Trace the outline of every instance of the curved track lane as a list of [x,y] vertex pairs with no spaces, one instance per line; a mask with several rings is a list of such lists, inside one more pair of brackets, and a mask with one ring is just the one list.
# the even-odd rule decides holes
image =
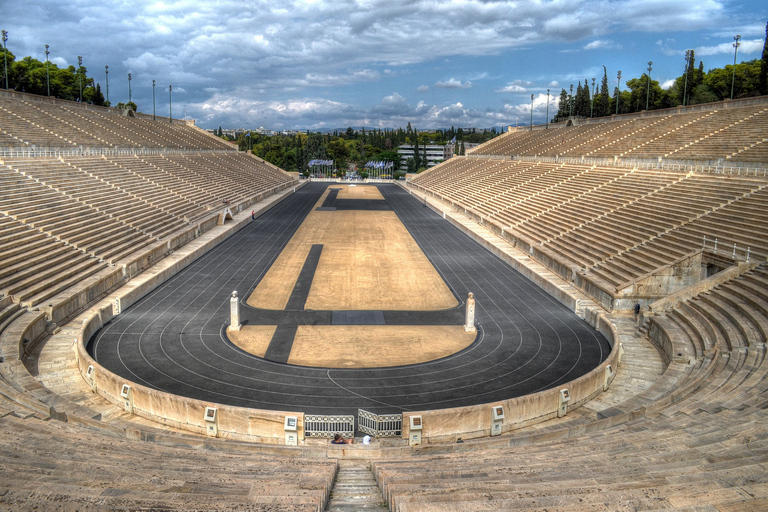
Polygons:
[[[101,365],[130,380],[166,392],[217,403],[262,409],[303,411],[308,414],[355,414],[358,407],[380,414],[473,405],[519,396],[560,385],[588,372],[606,358],[611,348],[601,334],[528,280],[396,185],[380,185],[381,193],[461,302],[471,290],[475,295],[478,338],[469,348],[443,359],[415,365],[387,368],[349,369],[308,368],[272,362],[241,351],[227,340],[224,331],[229,319],[229,297],[237,289],[243,299],[249,295],[327,187],[314,182],[302,188],[104,326],[89,343],[89,351]],[[257,318],[260,311],[247,307],[242,300],[243,318]]]

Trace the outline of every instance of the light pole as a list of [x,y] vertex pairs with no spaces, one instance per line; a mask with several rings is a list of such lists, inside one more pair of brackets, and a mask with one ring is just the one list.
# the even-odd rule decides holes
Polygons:
[[570,84],[569,106],[569,117],[573,117],[573,84]]
[[46,65],[46,70],[47,92],[47,96],[50,97],[50,91],[49,70],[49,45],[47,44],[45,45]]
[[550,96],[550,89],[547,89],[547,96],[546,115],[546,124],[545,129],[548,129],[549,121],[548,115],[548,111]]
[[616,115],[618,115],[619,111],[620,89],[620,84],[622,72],[619,70],[617,74],[617,92],[615,100],[616,102]]
[[733,43],[734,51],[734,63],[733,68],[732,83],[730,99],[732,100],[734,95],[735,74],[736,66],[737,52],[740,45],[739,41],[741,36],[737,35],[738,36],[734,37],[735,43]]
[[132,74],[130,73],[128,73],[128,77],[129,93],[129,106],[132,102],[132,93],[131,86]]
[[590,117],[594,117],[594,104],[595,90],[595,86],[596,78],[593,77],[592,82],[592,96],[590,104],[590,111],[591,109]]
[[8,33],[6,30],[2,30],[2,37],[4,53],[4,66],[5,86],[6,90],[9,88],[8,84],[7,61],[7,51],[6,44],[8,37]]
[[530,131],[532,131],[532,125],[533,127],[532,120],[533,113],[534,99],[534,94],[531,94],[531,103],[530,122]]
[[687,92],[687,83],[688,75],[690,64],[690,58],[691,50],[686,50],[685,56],[686,60],[685,72],[684,91],[683,106],[686,106]]
[[648,64],[648,76],[647,91],[646,112],[649,108],[650,89],[651,77],[651,73],[653,61],[649,61]]
[[106,98],[108,104],[109,102],[109,92],[108,73],[108,65],[105,65],[106,86]]
[[170,122],[172,125],[172,85],[169,85],[169,116]]
[[152,83],[153,105],[153,121],[156,120],[156,113],[155,94],[155,81],[153,78]]
[[80,101],[82,104],[82,56],[78,56],[78,76],[80,92]]

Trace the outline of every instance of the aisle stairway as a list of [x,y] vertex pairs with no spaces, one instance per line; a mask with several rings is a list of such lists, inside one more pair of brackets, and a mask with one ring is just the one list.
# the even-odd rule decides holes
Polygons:
[[327,512],[352,512],[362,510],[375,510],[384,511],[389,510],[383,500],[381,491],[374,478],[368,461],[349,460],[340,460],[327,508]]

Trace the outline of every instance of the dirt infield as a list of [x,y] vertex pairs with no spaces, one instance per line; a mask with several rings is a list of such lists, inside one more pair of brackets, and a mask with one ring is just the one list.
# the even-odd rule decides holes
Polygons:
[[[458,302],[441,277],[402,224],[394,212],[353,210],[325,211],[313,210],[306,219],[247,301],[251,307],[284,310],[312,244],[323,244],[323,250],[304,309],[323,310],[411,310],[418,311],[448,309],[456,306]],[[340,185],[339,199],[347,198],[384,199],[375,187]],[[318,201],[317,206],[322,205],[328,191]]]
[[[288,363],[303,366],[335,368],[359,368],[388,367],[427,362],[451,355],[471,345],[475,338],[475,333],[466,333],[461,326],[399,326],[377,325],[351,326],[323,325],[317,326],[301,325],[298,329]],[[227,332],[230,340],[241,349],[260,357],[264,356],[276,326],[244,326],[240,332]]]

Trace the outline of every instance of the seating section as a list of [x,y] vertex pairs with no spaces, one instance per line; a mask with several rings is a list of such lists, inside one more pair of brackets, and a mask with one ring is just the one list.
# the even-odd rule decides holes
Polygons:
[[224,199],[235,204],[290,182],[290,177],[281,171],[255,158],[233,152],[173,155],[102,157],[6,158],[0,166],[0,264],[0,292],[30,305],[36,305],[113,263],[123,260],[166,238],[222,206]]
[[683,111],[671,110],[657,111],[648,116],[628,115],[571,126],[554,125],[532,131],[511,131],[470,150],[467,154],[480,155],[555,157],[584,157],[635,159],[666,159],[686,161],[716,161],[720,159],[741,162],[765,162],[768,151],[765,146],[768,130],[768,103],[745,105],[736,102],[732,104],[710,104],[706,110]]
[[0,496],[0,508],[4,510],[51,510],[54,505],[60,510],[96,511],[101,510],[216,510],[223,511],[246,510],[267,510],[291,512],[322,512],[325,508],[336,471],[336,462],[324,459],[294,458],[287,454],[277,458],[268,454],[218,443],[209,450],[194,447],[200,443],[189,437],[174,438],[168,435],[163,443],[148,443],[119,437],[106,429],[85,428],[81,425],[49,420],[6,400],[0,400],[0,456],[4,462],[0,467],[0,480],[4,484]]
[[77,149],[81,147],[104,148],[194,148],[204,150],[219,150],[234,151],[230,144],[182,121],[176,120],[172,123],[166,118],[153,120],[151,116],[139,115],[130,117],[115,109],[58,101],[49,101],[26,95],[24,99],[0,97],[0,147],[37,147]]
[[[392,511],[531,510],[635,510],[694,509],[701,504],[720,510],[758,510],[768,505],[768,483],[758,476],[768,451],[768,426],[765,422],[765,409],[768,403],[768,363],[765,359],[768,324],[768,267],[764,264],[756,270],[686,302],[669,313],[652,319],[666,330],[678,348],[691,344],[697,346],[681,377],[671,385],[656,386],[641,404],[619,404],[614,412],[621,413],[642,405],[644,416],[614,426],[615,419],[593,421],[587,429],[581,424],[561,426],[507,439],[474,441],[445,448],[433,456],[427,448],[421,457],[374,462],[373,470]],[[750,493],[742,494],[747,481]]]
[[474,157],[456,157],[415,178],[411,183],[420,190],[428,191],[493,223],[506,232],[544,251],[565,266],[584,269],[589,277],[615,289],[702,247],[704,236],[712,242],[717,238],[722,250],[737,245],[739,258],[745,258],[748,247],[752,258],[759,261],[768,258],[768,219],[764,213],[768,204],[768,183],[765,179],[711,174],[701,174],[508,160]]

